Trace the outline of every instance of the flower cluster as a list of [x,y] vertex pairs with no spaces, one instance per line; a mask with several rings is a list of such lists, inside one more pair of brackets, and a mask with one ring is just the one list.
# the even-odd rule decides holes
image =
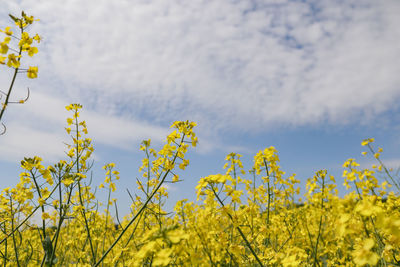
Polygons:
[[[32,16],[28,16],[23,11],[20,18],[14,17],[13,15],[9,15],[14,22],[21,34],[17,37],[12,30],[10,26],[5,27],[4,29],[0,29],[0,32],[4,33],[5,36],[3,40],[0,44],[0,64],[3,64],[11,68],[18,69],[20,68],[20,63],[23,52],[32,57],[38,52],[38,48],[34,46],[34,42],[40,43],[41,37],[36,33],[32,38],[26,30],[27,27],[31,25],[35,21],[39,21]],[[27,77],[32,79],[37,77],[38,67],[33,66],[29,66],[28,69],[22,70],[27,73]],[[11,44],[12,39],[17,41],[16,47],[12,47]]]

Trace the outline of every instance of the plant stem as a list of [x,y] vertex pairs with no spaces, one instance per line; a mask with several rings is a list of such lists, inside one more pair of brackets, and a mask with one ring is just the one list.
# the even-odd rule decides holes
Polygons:
[[[260,266],[264,266],[261,261],[256,254],[251,245],[240,228],[239,226],[235,226],[235,227],[238,231],[242,238],[245,242],[247,246],[248,247]],[[221,199],[220,199],[213,186],[211,186],[211,188],[218,201],[221,205],[224,209],[225,207],[225,206]],[[226,212],[228,216],[231,220],[233,223],[233,218],[231,214],[229,214],[226,210]]]
[[[12,80],[10,86],[6,95],[6,98],[4,103],[0,112],[0,122],[2,118],[6,108],[9,102],[9,99],[14,85],[19,68],[20,67],[16,67],[14,72]],[[19,51],[18,56],[21,56],[22,51],[22,47],[20,47]],[[23,32],[22,24],[21,27],[21,36]],[[20,61],[20,57],[18,57],[18,64]]]
[[[147,199],[135,216],[132,218],[119,235],[113,243],[107,250],[103,255],[92,267],[97,267],[104,259],[113,248],[118,242],[120,240],[127,230],[146,208],[148,204],[152,199],[159,189],[164,182],[170,171],[170,169],[167,169],[167,170],[163,177],[151,194]],[[184,133],[179,144],[177,151],[182,144],[185,136],[185,134]],[[178,155],[178,152],[176,152],[172,161],[172,164],[174,164]]]

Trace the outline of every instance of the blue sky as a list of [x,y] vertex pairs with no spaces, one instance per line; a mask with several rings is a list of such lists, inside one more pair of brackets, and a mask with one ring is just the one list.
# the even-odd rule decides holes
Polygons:
[[[25,156],[39,155],[49,164],[63,158],[66,135],[63,129],[68,113],[63,109],[67,104],[79,102],[83,105],[82,118],[86,120],[95,148],[94,185],[103,180],[101,165],[114,161],[122,175],[119,185],[118,195],[124,210],[129,200],[124,188],[135,188],[134,178],[139,176],[138,167],[143,154],[138,150],[141,140],[151,138],[156,148],[161,145],[173,121],[189,119],[198,123],[199,146],[190,154],[190,167],[181,175],[186,181],[170,186],[171,203],[182,198],[194,198],[196,184],[200,177],[222,171],[225,155],[233,151],[241,154],[248,170],[256,151],[272,145],[278,149],[283,170],[289,174],[296,173],[303,182],[324,167],[340,181],[343,162],[350,157],[358,159],[367,167],[374,159],[361,157],[361,140],[375,136],[377,145],[384,149],[383,159],[392,167],[400,166],[399,110],[400,88],[399,42],[400,38],[400,1],[394,1],[199,1],[140,1],[72,0],[56,1],[34,0],[12,1],[0,0],[0,28],[10,25],[8,13],[19,14],[23,10],[41,20],[30,29],[32,33],[38,32],[43,38],[36,56],[25,64],[39,65],[39,79],[29,80],[20,74],[13,94],[14,99],[24,96],[27,85],[31,90],[31,99],[24,105],[9,106],[3,121],[7,126],[7,135],[0,137],[0,186],[5,187],[17,183],[20,160]],[[10,71],[1,67],[0,80],[4,87],[10,83]]]

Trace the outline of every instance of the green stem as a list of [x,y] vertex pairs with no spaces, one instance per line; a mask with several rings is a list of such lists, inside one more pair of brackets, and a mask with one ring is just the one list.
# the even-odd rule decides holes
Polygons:
[[[391,175],[389,171],[380,159],[379,157],[375,159],[377,159],[377,160],[383,168],[388,177],[390,178],[392,182],[396,187],[398,191],[400,191],[400,187],[399,185],[394,179]],[[369,148],[373,155],[374,153],[375,155],[375,152],[369,143],[368,146]]]
[[[89,241],[92,257],[93,262],[96,262],[96,256],[94,250],[90,233],[90,229],[88,223],[88,221],[86,215],[86,211],[84,206],[84,202],[82,196],[82,191],[80,179],[81,179],[79,176],[77,185],[78,183],[78,189],[80,205],[82,206],[82,215],[84,219],[86,229]],[[76,152],[76,169],[77,173],[80,173],[79,156],[80,158],[79,149],[79,132],[78,115],[76,109],[75,112],[75,116],[76,136],[76,148],[75,146]]]
[[[109,206],[110,206],[109,204],[111,196],[111,188],[109,188],[108,193],[107,206],[106,210],[106,214],[105,229],[104,227],[105,232],[102,243],[102,252],[101,252],[103,255],[105,247],[105,242],[107,230],[108,223],[109,211]],[[111,174],[111,169],[110,172]],[[110,179],[111,181],[111,176]],[[103,267],[103,264],[102,265]]]
[[[16,67],[13,76],[8,92],[7,92],[5,101],[0,112],[0,122],[2,118],[6,108],[9,102],[9,99],[14,85],[19,68],[20,67]],[[18,62],[20,62],[20,58],[22,51],[22,47],[20,47],[18,55]],[[22,24],[21,27],[21,36],[23,32]]]
[[[58,181],[59,195],[60,204],[59,211],[60,216],[59,220],[56,233],[52,240],[52,244],[54,242],[52,253],[50,260],[50,267],[52,267],[54,258],[55,258],[55,254],[58,242],[59,234],[60,233],[62,224],[64,220],[64,216],[66,213],[67,212],[63,210],[62,193],[61,188],[61,169],[58,174],[58,178],[59,182]],[[69,195],[69,197],[67,203],[69,203],[70,198],[72,191]]]
[[[161,180],[151,194],[147,199],[138,212],[129,222],[122,231],[116,239],[103,255],[92,267],[97,267],[105,258],[108,254],[119,241],[128,229],[146,208],[148,204],[152,199],[166,179],[168,174],[169,174],[170,170],[168,169]],[[178,151],[174,156],[173,161],[172,159],[172,164],[174,164],[178,155]],[[183,134],[180,144],[177,150],[179,150],[179,148],[182,144],[185,136],[185,134]]]
[[[15,236],[14,234],[14,230],[12,236],[12,237],[14,249],[16,258],[17,264],[18,267],[20,266],[18,255],[18,250],[16,244]],[[11,221],[11,228],[13,231],[14,227],[14,217],[12,205],[12,199],[10,196],[10,207],[11,211],[10,211],[12,216]]]
[[[30,172],[32,176],[32,178],[34,182],[36,189],[38,193],[39,198],[42,198],[41,191],[40,193],[40,188],[37,182],[34,174],[31,169],[31,171]],[[45,221],[43,218],[42,221],[42,229],[43,241],[46,237],[45,225]],[[45,212],[44,207],[43,205],[39,205],[41,206],[42,214]]]
[[[260,266],[264,266],[259,258],[253,249],[251,245],[240,228],[239,226],[235,226],[242,238],[245,242],[247,246],[248,247]],[[218,201],[221,205],[224,209],[225,207],[225,206],[221,199],[220,199],[213,186],[211,186],[211,188]],[[232,222],[234,221],[232,215],[226,211],[226,212],[228,216]]]
[[321,213],[319,223],[318,233],[316,242],[315,246],[314,261],[314,267],[317,263],[318,267],[320,264],[319,264],[317,255],[318,253],[318,248],[319,240],[321,235],[322,223],[323,213],[324,204],[323,199],[324,201],[325,182],[325,178],[323,176],[322,179],[322,185],[321,208]]

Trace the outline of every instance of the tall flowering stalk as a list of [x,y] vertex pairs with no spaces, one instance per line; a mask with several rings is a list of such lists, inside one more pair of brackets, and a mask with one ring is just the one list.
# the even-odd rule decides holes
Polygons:
[[[3,65],[14,70],[10,85],[7,91],[0,90],[0,122],[2,122],[3,116],[8,105],[11,104],[22,104],[29,99],[29,89],[28,87],[27,98],[16,101],[11,101],[11,95],[15,82],[18,73],[26,73],[28,78],[33,79],[38,77],[38,66],[28,66],[28,68],[21,68],[21,59],[25,53],[32,58],[38,52],[38,48],[32,44],[36,43],[40,43],[41,37],[36,33],[32,38],[26,30],[31,25],[38,20],[33,17],[27,15],[22,11],[21,17],[18,18],[10,14],[9,16],[14,22],[19,31],[19,35],[15,35],[10,26],[5,27],[5,29],[0,29],[0,31],[5,35],[3,40],[0,44],[0,65]],[[4,129],[0,134],[4,134],[6,130],[4,123],[2,123]]]

